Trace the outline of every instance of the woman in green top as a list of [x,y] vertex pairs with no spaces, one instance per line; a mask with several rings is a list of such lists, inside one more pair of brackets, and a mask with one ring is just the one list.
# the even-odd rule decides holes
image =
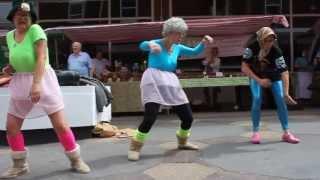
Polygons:
[[38,117],[44,114],[49,116],[59,140],[63,146],[66,154],[70,160],[72,168],[79,173],[89,173],[91,168],[80,158],[80,147],[76,143],[74,135],[66,121],[63,110],[64,105],[60,88],[55,73],[49,64],[47,42],[47,38],[42,28],[37,24],[35,24],[37,17],[29,2],[13,1],[13,8],[9,13],[7,19],[14,23],[15,29],[7,34],[7,43],[9,51],[9,64],[2,71],[6,74],[13,74],[12,79],[9,84],[10,98],[10,102],[7,117],[7,139],[11,150],[11,154],[13,162],[13,166],[9,170],[2,174],[1,178],[13,178],[29,172],[28,164],[26,160],[27,154],[21,129],[24,119],[29,118]]

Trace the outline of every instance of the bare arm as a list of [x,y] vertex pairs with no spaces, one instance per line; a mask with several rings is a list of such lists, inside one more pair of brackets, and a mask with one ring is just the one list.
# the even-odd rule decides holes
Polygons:
[[242,61],[241,70],[241,71],[249,77],[259,82],[260,78],[253,72],[247,63],[243,62]]
[[3,74],[8,75],[12,75],[12,72],[13,74],[15,70],[13,68],[10,64],[7,64],[4,68],[3,66],[2,72]]
[[288,71],[284,71],[286,72],[281,73],[281,78],[283,82],[284,92],[285,95],[289,94],[289,75]]
[[287,71],[285,71],[281,73],[281,78],[283,82],[283,89],[284,97],[287,103],[293,105],[297,104],[297,103],[289,94],[289,72]]
[[41,83],[45,70],[45,65],[47,58],[47,44],[45,40],[38,40],[36,44],[36,52],[37,56],[36,65],[34,72],[33,78],[33,82],[30,94],[31,98],[31,100],[33,103],[37,103],[40,99],[41,87]]
[[45,40],[39,40],[36,44],[36,50],[37,58],[35,72],[34,70],[33,84],[37,84],[41,83],[41,81],[43,77],[45,70],[45,65],[47,57],[47,44]]
[[241,68],[242,72],[246,74],[246,75],[252,79],[256,80],[261,86],[266,88],[271,86],[271,84],[272,84],[270,80],[265,78],[266,79],[263,79],[257,76],[251,69],[247,63],[243,62],[242,63]]

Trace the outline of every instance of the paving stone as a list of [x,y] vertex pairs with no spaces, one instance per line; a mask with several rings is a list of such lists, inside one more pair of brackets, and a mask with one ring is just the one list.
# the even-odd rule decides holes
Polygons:
[[195,163],[162,163],[157,166],[147,170],[145,173],[146,174],[158,180],[202,180],[212,174],[217,172],[219,170],[217,169],[211,168]]

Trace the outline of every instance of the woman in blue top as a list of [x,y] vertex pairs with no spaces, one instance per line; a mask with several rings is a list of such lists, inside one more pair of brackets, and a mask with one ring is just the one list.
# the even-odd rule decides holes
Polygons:
[[188,29],[187,25],[183,19],[175,17],[173,17],[164,22],[162,34],[164,38],[149,41],[145,41],[140,44],[140,49],[149,52],[148,61],[148,68],[144,73],[140,84],[142,101],[145,109],[144,119],[137,130],[131,142],[130,149],[128,153],[128,160],[139,160],[140,151],[149,132],[156,119],[157,114],[161,105],[172,106],[181,120],[182,121],[180,129],[176,133],[178,140],[178,149],[186,149],[197,150],[198,147],[187,142],[187,140],[190,135],[190,130],[193,119],[190,105],[186,95],[183,90],[177,77],[174,72],[175,72],[177,65],[177,60],[179,56],[193,56],[202,53],[206,44],[212,43],[213,39],[209,36],[204,36],[203,40],[194,48],[190,48],[180,44],[183,37]]

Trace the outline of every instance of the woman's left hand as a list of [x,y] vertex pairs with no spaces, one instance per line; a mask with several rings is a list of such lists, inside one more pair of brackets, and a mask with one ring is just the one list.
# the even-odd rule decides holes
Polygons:
[[41,84],[39,83],[33,83],[32,86],[30,94],[31,99],[32,103],[36,104],[37,103],[38,103],[40,99],[41,89],[42,91],[41,87]]
[[298,103],[288,94],[287,93],[284,97],[287,104],[291,105],[295,105]]
[[208,35],[205,35],[202,40],[202,41],[206,46],[212,43],[214,42],[212,41],[214,41],[212,37]]
[[8,65],[5,66],[2,70],[3,73],[9,75],[10,75],[15,72],[14,68],[12,66],[8,64]]

